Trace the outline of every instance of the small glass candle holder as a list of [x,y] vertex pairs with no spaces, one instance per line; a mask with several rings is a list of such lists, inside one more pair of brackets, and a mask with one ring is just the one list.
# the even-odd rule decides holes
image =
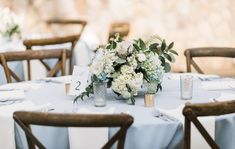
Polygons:
[[184,75],[180,76],[180,87],[181,99],[185,100],[189,100],[192,99],[193,89],[193,76],[189,75]]
[[66,83],[65,86],[65,93],[68,94],[70,89],[70,83]]
[[145,107],[154,107],[155,103],[154,101],[155,99],[155,94],[150,94],[146,93],[144,96],[144,103]]
[[106,95],[107,83],[105,82],[95,82],[93,83],[94,99],[94,103],[96,107],[104,107],[106,104]]

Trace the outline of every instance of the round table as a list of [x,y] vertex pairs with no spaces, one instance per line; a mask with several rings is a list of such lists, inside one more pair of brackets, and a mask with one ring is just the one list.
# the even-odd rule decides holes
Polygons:
[[[86,99],[83,101],[79,101],[78,104],[73,104],[74,97],[66,95],[64,84],[50,83],[43,83],[43,87],[38,90],[33,90],[26,92],[26,99],[32,101],[37,104],[41,104],[50,103],[54,110],[50,112],[72,113],[81,107],[85,107],[93,111],[99,111],[106,110],[112,107],[115,107],[115,113],[125,112],[131,114],[134,118],[134,123],[128,130],[126,138],[125,147],[127,149],[144,149],[142,148],[150,149],[154,148],[155,149],[173,149],[182,148],[183,144],[183,124],[179,121],[165,121],[152,115],[153,108],[144,107],[143,92],[140,92],[139,96],[136,99],[136,105],[129,105],[122,100],[116,100],[113,93],[109,90],[108,91],[106,107],[95,107],[94,105],[93,98]],[[180,85],[179,76],[182,74],[165,74],[162,86],[163,86],[163,90],[157,93],[155,99],[155,108],[168,109],[174,109],[187,101],[180,99]],[[49,148],[64,149],[69,148],[68,131],[66,128],[57,128],[38,126],[32,126],[33,132],[46,147]],[[216,117],[215,127],[216,133],[215,139],[222,149],[231,149],[234,147],[232,138],[235,138],[235,133],[231,133],[231,130],[235,131],[235,119],[234,115],[229,115],[225,116]],[[232,91],[207,91],[201,88],[202,81],[195,77],[194,76],[193,95],[193,100],[187,100],[193,103],[210,102],[212,98],[217,98],[221,92],[234,92]],[[17,148],[25,148],[27,145],[25,138],[23,136],[24,133],[17,126],[15,130],[16,134],[16,140]],[[109,133],[110,135],[114,133],[114,129],[109,129]]]

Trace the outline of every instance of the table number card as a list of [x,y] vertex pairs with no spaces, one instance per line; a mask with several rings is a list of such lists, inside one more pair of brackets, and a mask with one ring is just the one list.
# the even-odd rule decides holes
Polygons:
[[71,86],[69,91],[69,95],[79,95],[83,92],[84,92],[86,87],[87,87],[90,80],[90,78],[89,67],[83,66],[74,66],[73,73],[72,72],[72,77]]

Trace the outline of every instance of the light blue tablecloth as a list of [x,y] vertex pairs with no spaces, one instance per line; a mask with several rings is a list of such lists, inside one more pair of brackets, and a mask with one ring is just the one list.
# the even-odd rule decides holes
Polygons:
[[[92,99],[88,99],[78,103],[77,106],[73,104],[73,97],[66,96],[63,84],[45,83],[43,88],[39,90],[30,91],[26,93],[27,99],[31,100],[37,104],[41,104],[50,103],[55,110],[53,112],[71,112],[80,107],[86,107],[92,110],[100,110],[107,109],[111,107],[115,107],[115,112],[129,112],[134,118],[134,122],[128,131],[125,144],[125,149],[181,149],[183,145],[183,130],[182,123],[174,121],[165,121],[161,119],[153,117],[151,113],[151,108],[144,107],[143,94],[142,92],[136,99],[136,105],[127,105],[124,101],[115,99],[112,93],[108,94],[107,106],[103,108],[98,108],[94,107]],[[50,149],[65,149],[69,148],[68,136],[68,132],[66,128],[57,128],[37,126],[33,126],[33,132],[46,147]],[[180,99],[180,93],[179,80],[170,79],[166,77],[163,83],[163,91],[156,94],[155,108],[172,109],[176,108],[181,104],[186,102]],[[216,118],[215,131],[216,129],[216,140],[222,149],[234,149],[235,145],[233,139],[235,136],[235,119],[234,115],[228,115],[226,116]],[[207,91],[200,88],[201,83],[198,79],[194,80],[193,99],[191,102],[205,102],[210,101],[207,99],[215,98],[220,95],[220,91]],[[18,149],[23,148],[27,146],[22,130],[16,127],[16,143]],[[109,133],[111,136],[115,130],[110,128]]]

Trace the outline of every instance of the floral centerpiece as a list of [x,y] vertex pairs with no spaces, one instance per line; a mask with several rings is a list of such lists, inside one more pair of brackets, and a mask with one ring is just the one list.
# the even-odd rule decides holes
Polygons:
[[15,13],[14,13],[7,8],[2,8],[4,9],[0,9],[0,35],[4,38],[10,39],[14,37],[19,37],[21,32],[19,22],[19,17],[16,16]]
[[172,49],[174,44],[173,41],[168,45],[165,41],[158,36],[153,36],[146,40],[145,41],[141,39],[130,41],[122,40],[118,35],[106,45],[105,48],[98,48],[95,56],[90,66],[90,70],[92,74],[91,78],[91,82],[83,93],[75,98],[75,101],[80,98],[83,99],[85,95],[86,97],[93,93],[93,89],[92,84],[95,82],[107,82],[107,87],[112,89],[114,93],[126,99],[132,104],[136,103],[134,98],[138,93],[138,92],[144,84],[152,84],[151,85],[150,91],[155,93],[160,89],[162,89],[161,85],[164,73],[169,72],[171,68],[170,63],[175,61],[174,55],[178,55],[177,52]]

